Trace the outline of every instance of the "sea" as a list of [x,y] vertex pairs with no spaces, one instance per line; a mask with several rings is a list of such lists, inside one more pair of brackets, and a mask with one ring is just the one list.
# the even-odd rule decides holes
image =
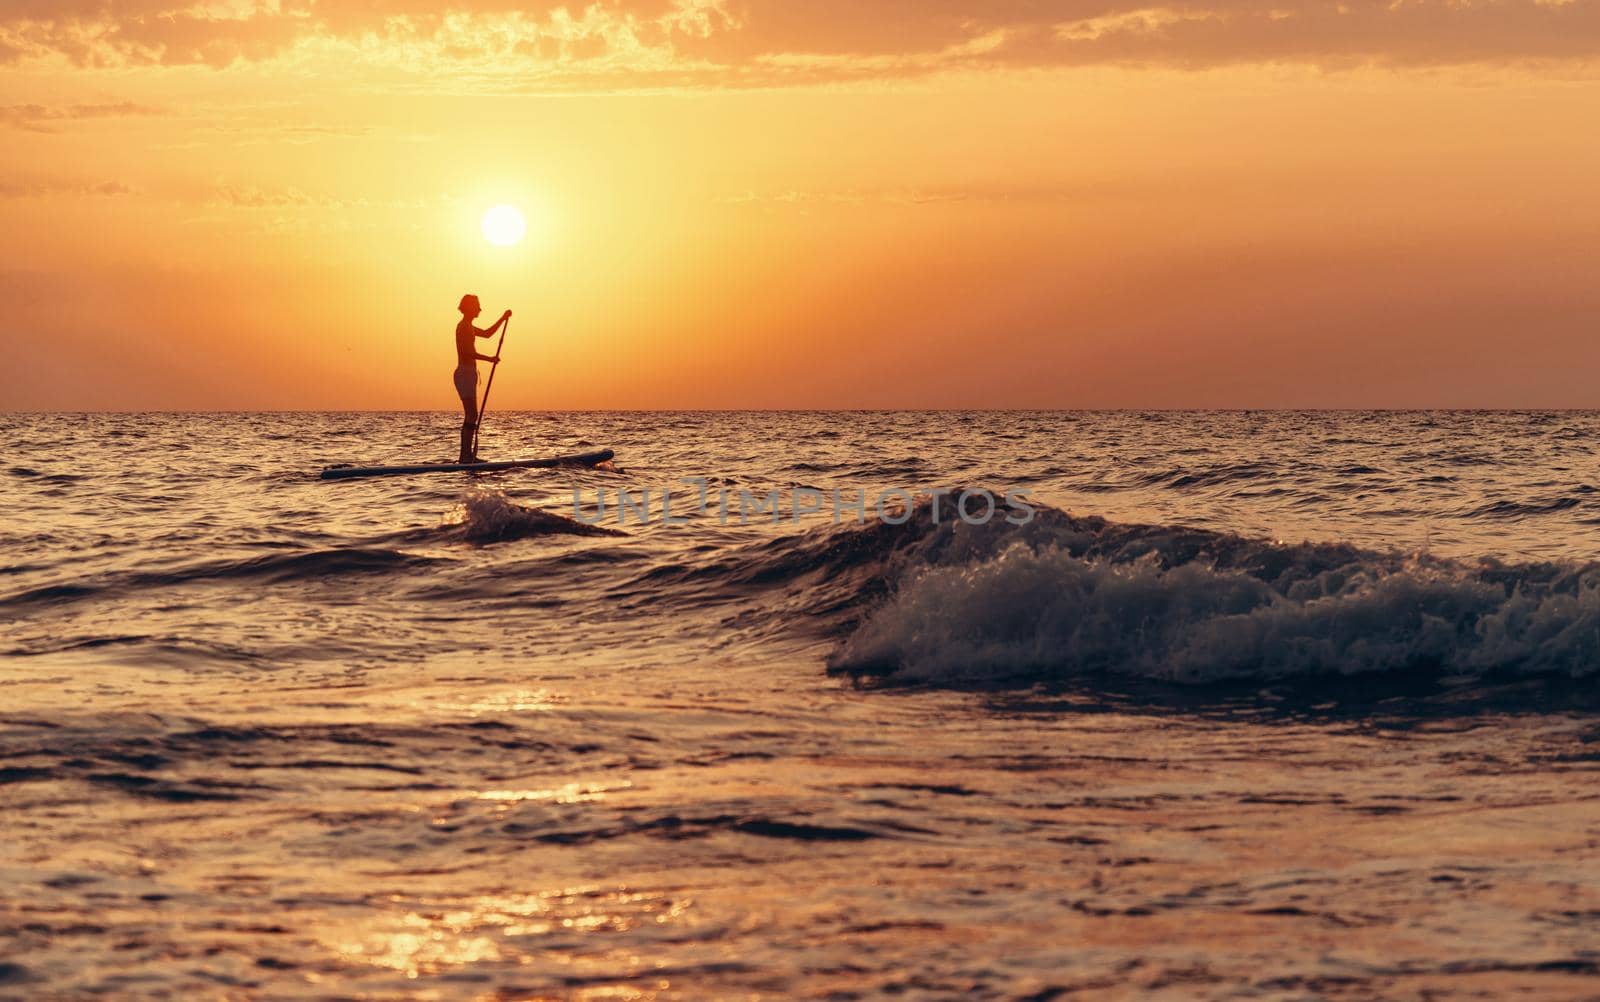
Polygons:
[[451,461],[456,413],[0,413],[0,999],[1437,999],[1600,998],[1600,414],[1583,412],[972,412],[490,412],[481,451],[497,459],[615,450],[607,465],[323,481],[323,467]]

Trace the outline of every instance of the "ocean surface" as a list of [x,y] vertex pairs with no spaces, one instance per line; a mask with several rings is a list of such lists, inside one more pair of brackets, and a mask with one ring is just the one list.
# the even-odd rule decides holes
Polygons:
[[321,482],[322,466],[449,460],[459,418],[445,413],[0,415],[0,994],[0,998],[524,999],[1595,998],[1600,986],[1600,414],[1564,412],[1270,413],[490,413],[482,450],[493,459],[615,448],[610,467]]

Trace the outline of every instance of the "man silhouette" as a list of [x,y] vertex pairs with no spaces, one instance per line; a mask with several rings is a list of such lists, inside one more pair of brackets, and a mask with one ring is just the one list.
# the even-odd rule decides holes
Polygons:
[[483,462],[474,452],[474,438],[479,418],[477,396],[478,377],[476,363],[480,360],[497,364],[499,357],[479,354],[476,349],[475,339],[493,337],[513,314],[509,309],[489,328],[484,330],[474,327],[473,322],[482,312],[478,297],[468,294],[463,297],[458,307],[463,316],[455,330],[458,365],[454,373],[454,383],[463,406],[464,416],[461,432],[459,464]]

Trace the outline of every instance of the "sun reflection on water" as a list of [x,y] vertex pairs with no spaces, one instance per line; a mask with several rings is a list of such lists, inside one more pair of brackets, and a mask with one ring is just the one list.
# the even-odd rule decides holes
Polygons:
[[605,794],[633,788],[634,783],[628,782],[607,785],[601,784],[585,784],[573,782],[556,788],[529,790],[491,790],[479,792],[476,799],[511,804],[525,802],[551,802],[559,804],[569,804],[595,802],[603,799]]
[[[445,902],[435,909],[411,903],[409,911],[394,918],[389,932],[371,932],[369,926],[329,943],[350,962],[393,970],[413,979],[479,964],[571,964],[609,952],[609,945],[562,938],[552,944],[543,939],[554,934],[620,934],[648,926],[663,926],[681,919],[692,907],[691,899],[623,889],[569,888],[530,894],[489,894]],[[648,997],[654,991],[625,986],[607,986],[616,990],[591,997]],[[389,902],[404,907],[407,899],[396,894]],[[645,960],[630,955],[628,966],[637,967]]]
[[522,689],[485,696],[455,704],[451,708],[463,710],[475,716],[496,715],[518,712],[547,711],[567,701],[565,697],[545,688],[533,689]]

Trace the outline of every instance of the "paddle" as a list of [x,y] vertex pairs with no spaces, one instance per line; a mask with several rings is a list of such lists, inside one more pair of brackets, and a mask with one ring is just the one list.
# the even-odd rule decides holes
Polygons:
[[509,325],[509,317],[502,324],[500,337],[495,354],[496,361],[491,365],[491,372],[486,384],[481,404],[478,410],[478,420],[473,434],[472,455],[477,457],[478,437],[486,412],[487,402],[492,385]]

